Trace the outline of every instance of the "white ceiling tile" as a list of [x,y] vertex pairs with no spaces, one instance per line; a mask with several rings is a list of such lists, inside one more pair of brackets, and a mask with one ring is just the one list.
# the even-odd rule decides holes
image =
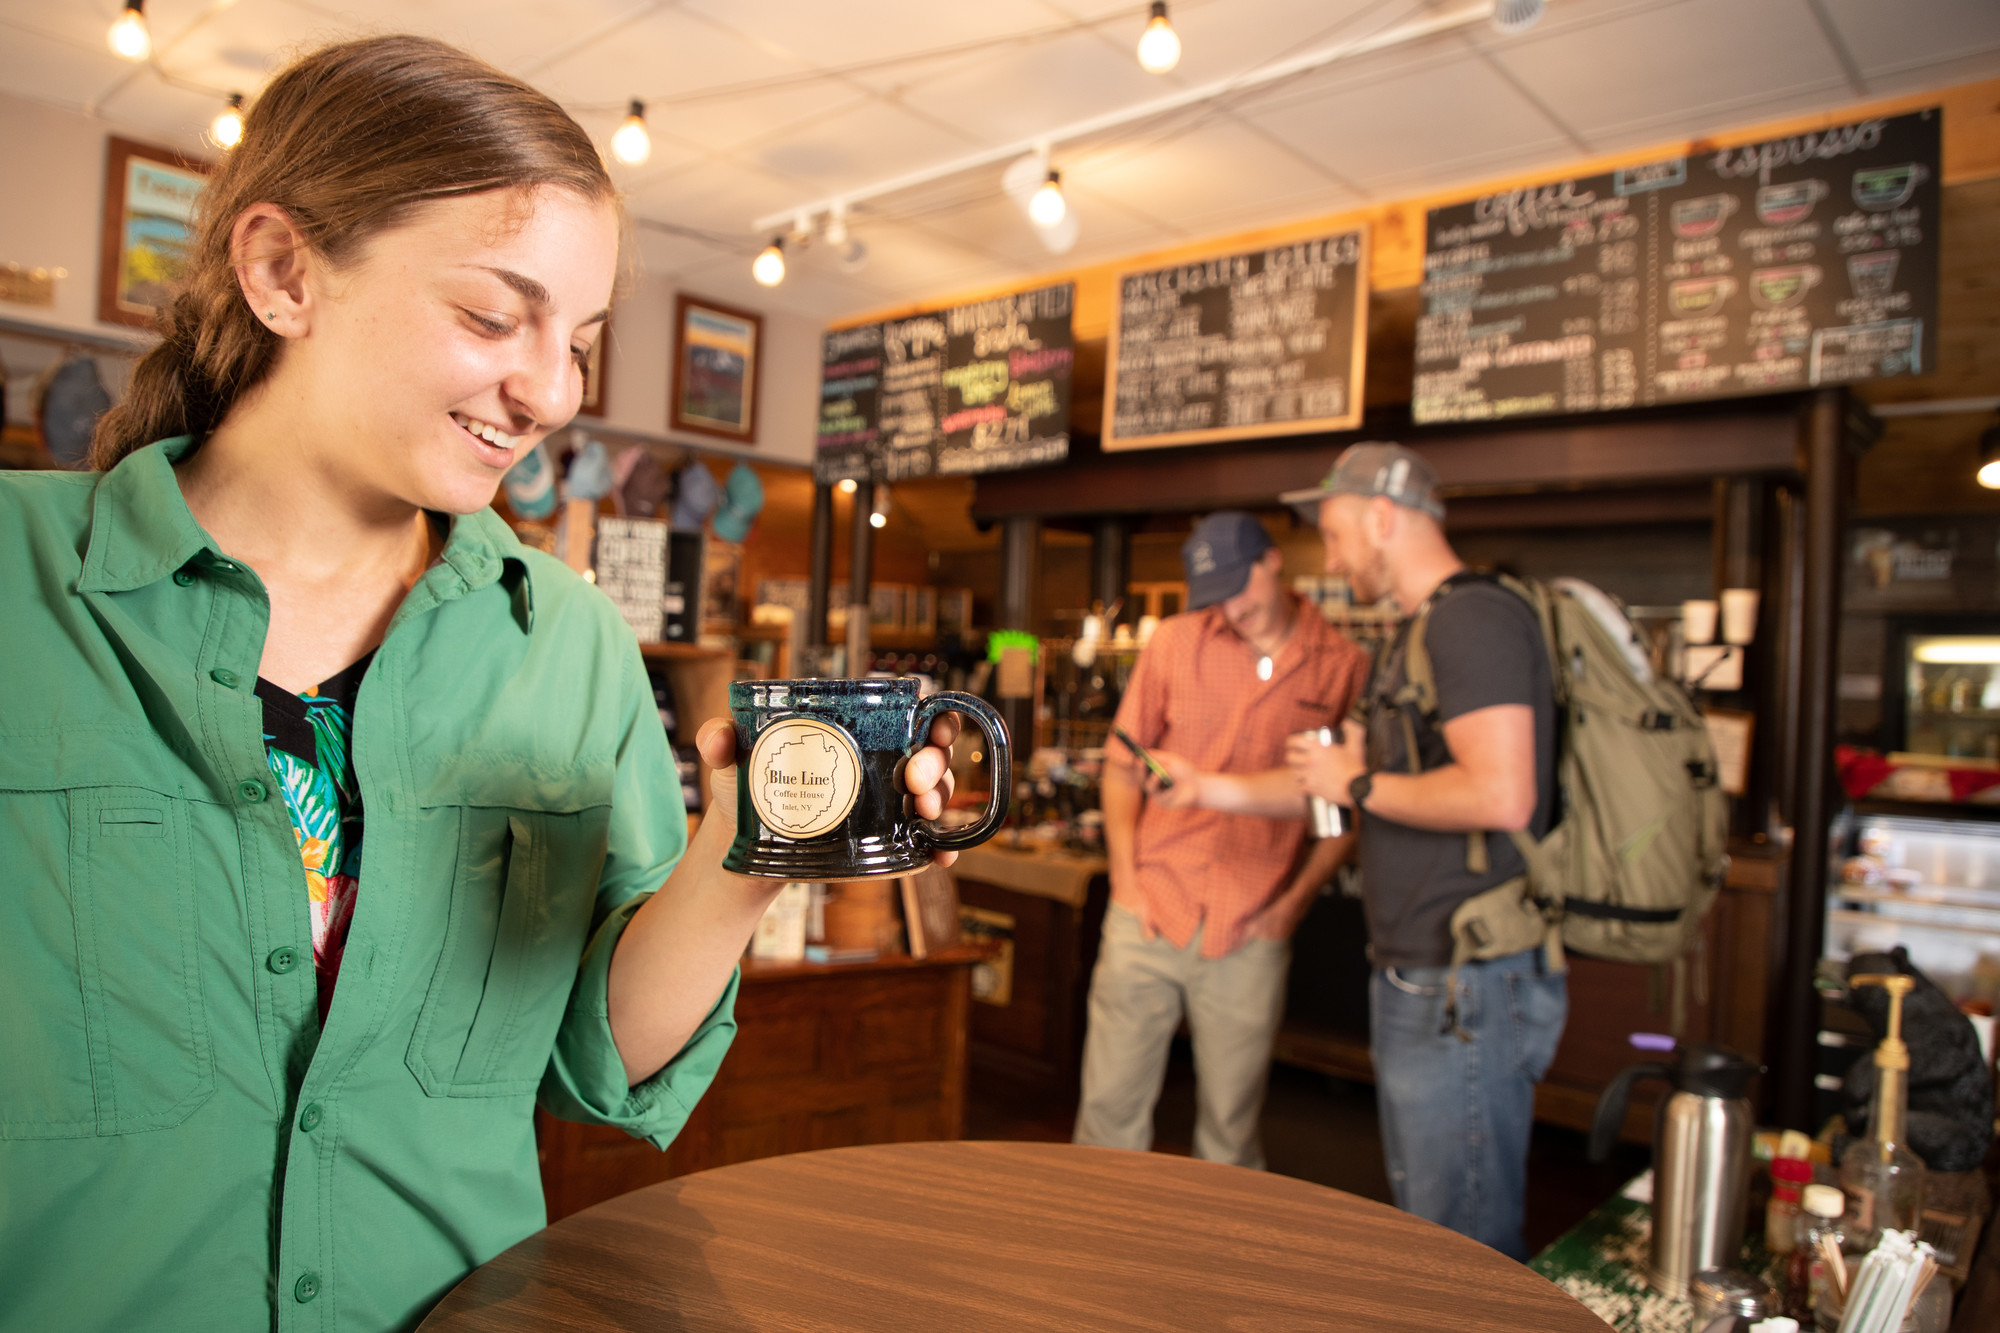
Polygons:
[[1836,55],[1803,0],[1683,0],[1679,3],[1613,11],[1604,21],[1538,28],[1491,49],[1494,58],[1573,128],[1593,143],[1631,129],[1688,119],[1717,106],[1742,106],[1803,90],[1825,90],[1833,99],[1852,95]]
[[[1169,16],[1182,40],[1182,59],[1164,80],[1192,86],[1237,76],[1292,58],[1365,37],[1409,20],[1409,5],[1386,7],[1372,0],[1267,0],[1248,15],[1240,5],[1225,3],[1171,7]],[[1131,58],[1136,62],[1136,47],[1143,18],[1130,25]]]
[[1162,87],[1133,60],[1124,59],[1088,32],[1075,34],[974,60],[945,74],[918,81],[903,91],[904,102],[942,121],[957,124],[987,142],[1001,144],[1045,133],[1085,118],[1163,96]]
[[1989,0],[1849,0],[1821,0],[1845,46],[1867,78],[1934,63],[1942,56],[1957,57],[2000,50],[2000,5]]
[[671,8],[658,10],[610,36],[574,51],[533,75],[535,83],[566,103],[620,101],[635,96],[668,105],[672,96],[798,75],[805,70],[799,62],[784,58],[706,20]]
[[[903,0],[851,0],[837,5],[821,0],[683,0],[683,8],[788,55],[802,63],[824,68],[897,61],[907,57],[1054,28],[1066,21],[1037,0],[983,0],[977,4],[913,4]],[[886,67],[870,77],[898,77]],[[894,68],[905,70],[904,80],[912,66],[900,64]]]
[[789,184],[730,161],[710,159],[655,174],[650,173],[628,187],[629,207],[639,216],[708,229],[729,236],[749,236],[749,220],[791,201]]
[[1345,179],[1373,190],[1397,176],[1452,170],[1454,164],[1471,165],[1498,152],[1569,143],[1561,130],[1477,56],[1461,48],[1457,55],[1433,61],[1423,70],[1347,85],[1312,96],[1301,95],[1249,106],[1243,115]]
[[12,94],[75,108],[86,106],[96,95],[133,71],[133,67],[115,57],[104,47],[91,48],[64,37],[25,28],[0,19],[0,86]]
[[1190,127],[1172,138],[1137,138],[1128,144],[1096,147],[1072,159],[1056,154],[1068,180],[1178,229],[1183,218],[1212,211],[1220,204],[1289,198],[1308,191],[1339,193],[1339,187],[1326,174],[1232,117],[1193,120]]
[[826,194],[863,186],[908,170],[912,162],[947,161],[978,148],[975,142],[878,98],[863,95],[823,115],[797,121],[780,130],[767,133],[736,150],[737,159],[777,175],[813,184]]

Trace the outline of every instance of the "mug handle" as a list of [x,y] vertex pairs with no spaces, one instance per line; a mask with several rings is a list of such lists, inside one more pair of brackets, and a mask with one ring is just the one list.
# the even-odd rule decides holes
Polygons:
[[987,739],[992,773],[992,790],[988,810],[982,818],[966,828],[949,831],[938,830],[931,821],[917,821],[918,838],[930,847],[943,850],[957,850],[976,846],[990,838],[1008,813],[1011,796],[1011,749],[1005,723],[987,701],[965,692],[940,691],[921,701],[914,720],[918,747],[927,744],[932,724],[939,713],[950,711],[970,716]]

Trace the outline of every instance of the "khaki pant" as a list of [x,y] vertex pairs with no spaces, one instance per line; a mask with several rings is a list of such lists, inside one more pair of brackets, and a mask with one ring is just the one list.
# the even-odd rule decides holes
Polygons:
[[1082,1097],[1073,1138],[1075,1143],[1145,1151],[1153,1141],[1153,1114],[1163,1083],[1171,1041],[1185,1012],[1192,1037],[1196,1073],[1197,1115],[1193,1146],[1195,1157],[1260,1169],[1265,1165],[1259,1127],[1274,1039],[1282,1017],[1290,953],[1289,942],[1249,939],[1224,958],[1201,958],[1201,932],[1179,950],[1163,937],[1148,940],[1137,915],[1115,903],[1107,910],[1099,956],[1092,977],[1082,1075]]

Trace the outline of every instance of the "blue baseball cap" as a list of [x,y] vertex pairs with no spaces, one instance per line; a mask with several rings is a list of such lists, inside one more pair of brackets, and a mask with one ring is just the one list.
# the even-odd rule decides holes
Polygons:
[[1200,521],[1182,546],[1182,558],[1188,584],[1188,606],[1198,610],[1238,595],[1246,585],[1253,565],[1275,544],[1261,523],[1247,512],[1225,510],[1210,515]]

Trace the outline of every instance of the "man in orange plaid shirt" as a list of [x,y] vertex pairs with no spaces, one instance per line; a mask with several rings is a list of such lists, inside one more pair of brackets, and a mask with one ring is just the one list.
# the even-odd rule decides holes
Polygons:
[[1163,621],[1136,666],[1118,711],[1117,724],[1175,777],[1171,787],[1148,781],[1137,757],[1114,740],[1107,749],[1102,792],[1112,894],[1091,987],[1076,1143],[1146,1150],[1173,1035],[1185,1014],[1193,1040],[1197,1085],[1195,1156],[1257,1168],[1265,1165],[1258,1129],[1273,1042],[1282,1015],[1292,931],[1351,846],[1352,838],[1307,841],[1302,796],[1293,819],[1198,809],[1203,774],[1271,774],[1283,770],[1286,735],[1340,723],[1364,683],[1367,657],[1282,584],[1282,556],[1260,523],[1247,513],[1224,511],[1202,520],[1183,547],[1191,612]]

